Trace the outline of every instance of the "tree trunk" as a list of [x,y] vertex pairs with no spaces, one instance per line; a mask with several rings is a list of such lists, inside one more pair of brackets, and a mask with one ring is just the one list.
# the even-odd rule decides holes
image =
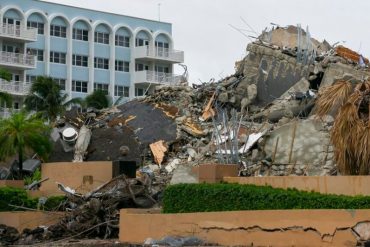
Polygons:
[[18,150],[18,156],[19,172],[19,179],[23,179],[23,151],[21,147],[19,147]]

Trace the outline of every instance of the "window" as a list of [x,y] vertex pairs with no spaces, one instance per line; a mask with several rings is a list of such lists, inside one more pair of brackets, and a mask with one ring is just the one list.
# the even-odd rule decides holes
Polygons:
[[116,85],[115,86],[114,96],[118,96],[129,97],[129,87],[122,86]]
[[8,44],[4,44],[3,47],[3,49],[1,50],[8,52],[16,53],[20,53],[20,50],[18,46],[16,46]]
[[57,78],[52,78],[56,84],[57,83],[59,85],[61,90],[65,90],[66,79],[65,81],[65,79]]
[[94,67],[96,68],[105,69],[109,69],[109,59],[104,58],[100,58],[96,57],[94,59]]
[[162,56],[168,57],[169,55],[169,43],[156,41],[155,43],[156,53],[157,56],[161,56],[164,57]]
[[62,26],[55,25],[51,25],[50,28],[50,35],[52,36],[66,38],[66,27]]
[[37,76],[31,75],[26,75],[26,82],[28,83],[32,83],[36,80]]
[[72,38],[76,40],[88,41],[88,30],[73,28]]
[[32,55],[37,56],[37,60],[40,61],[44,61],[44,51],[40,49],[35,49],[27,48],[27,54],[28,54]]
[[14,19],[10,18],[3,18],[3,24],[13,25],[14,23]]
[[109,33],[97,32],[95,32],[94,35],[94,42],[97,43],[105,44],[109,44]]
[[155,66],[155,71],[159,73],[169,73],[169,67],[159,66]]
[[118,35],[116,35],[115,38],[115,45],[118,46],[126,47],[130,47],[130,37]]
[[50,62],[55,63],[65,64],[66,62],[66,54],[64,53],[59,52],[55,52],[51,51],[50,54]]
[[136,38],[135,42],[136,46],[147,46],[149,45],[149,41],[148,39]]
[[142,88],[135,88],[135,89],[136,96],[143,96],[144,94],[144,89]]
[[149,66],[145,64],[141,64],[137,63],[136,65],[135,63],[135,71],[140,71],[147,70],[145,71],[149,70]]
[[21,81],[20,80],[20,75],[18,74],[12,74],[12,79],[10,80],[17,82]]
[[129,62],[118,60],[116,60],[115,63],[115,69],[116,71],[120,71],[129,72]]
[[21,20],[9,18],[5,17],[4,19],[3,17],[3,25],[14,25],[18,27],[16,27],[19,31],[19,27],[21,24]]
[[163,42],[155,41],[155,46],[158,47],[163,48],[167,48],[168,50],[169,46],[169,43],[165,42]]
[[38,34],[43,35],[44,33],[44,23],[37,22],[33,21],[27,21],[27,27],[29,28],[33,27],[31,28],[37,28],[38,30]]
[[108,95],[108,89],[109,85],[107,84],[98,83],[94,83],[94,91],[99,90],[103,91],[107,94],[105,95]]
[[86,67],[88,67],[88,56],[79,55],[73,54],[72,57],[72,65]]
[[72,83],[72,91],[77,92],[87,93],[87,88],[88,82],[86,81],[79,81],[73,80]]

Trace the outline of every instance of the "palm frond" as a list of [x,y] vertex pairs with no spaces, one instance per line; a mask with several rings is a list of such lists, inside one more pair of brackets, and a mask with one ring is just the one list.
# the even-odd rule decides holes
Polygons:
[[333,85],[321,88],[319,92],[317,101],[316,102],[316,108],[315,113],[316,113],[318,117],[322,117],[326,115],[336,108],[337,109],[341,107],[347,100],[352,90],[352,86],[351,82],[342,80],[334,83]]

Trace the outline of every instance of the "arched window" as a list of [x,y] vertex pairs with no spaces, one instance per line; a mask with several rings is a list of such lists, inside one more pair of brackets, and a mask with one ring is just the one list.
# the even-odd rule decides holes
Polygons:
[[52,21],[50,27],[50,35],[56,37],[66,38],[67,34],[67,22],[61,17],[55,17]]
[[27,27],[30,28],[37,28],[39,36],[40,35],[44,35],[45,30],[44,25],[45,27],[45,19],[38,13],[34,13],[30,15],[27,20]]
[[105,44],[109,44],[110,38],[110,29],[107,25],[103,24],[99,24],[95,29],[94,36],[94,42],[96,43]]
[[10,9],[6,11],[3,16],[3,24],[6,25],[13,25],[20,26],[22,22],[23,18],[22,12],[21,14],[17,9]]
[[76,40],[87,41],[89,41],[88,37],[89,31],[89,27],[87,23],[85,21],[79,20],[73,26],[72,34],[72,38]]
[[130,40],[132,36],[130,31],[126,28],[122,27],[116,31],[115,38],[115,45],[121,47],[130,47]]
[[141,30],[141,31],[137,33],[135,41],[135,45],[138,46],[149,46],[150,39],[150,35],[147,31]]

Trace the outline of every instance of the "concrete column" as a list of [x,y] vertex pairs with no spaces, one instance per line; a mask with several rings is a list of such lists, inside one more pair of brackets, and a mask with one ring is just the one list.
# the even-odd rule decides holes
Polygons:
[[67,70],[66,87],[66,91],[68,95],[68,100],[72,99],[72,56],[73,50],[72,33],[72,29],[73,31],[71,24],[69,24],[69,26],[67,29],[67,49],[66,62]]
[[130,40],[130,50],[131,48],[130,57],[130,66],[129,71],[130,69],[130,83],[129,94],[129,98],[130,100],[134,98],[135,98],[135,78],[136,74],[135,69],[136,65],[135,54],[135,36],[133,33],[132,36]]
[[46,20],[46,24],[45,22],[44,27],[45,45],[44,55],[45,65],[45,74],[46,76],[50,76],[50,24],[49,20]]
[[109,91],[109,95],[111,96],[113,103],[114,101],[114,95],[115,77],[115,62],[116,58],[115,53],[116,55],[115,48],[115,33],[113,29],[111,33],[110,44],[110,64],[109,66],[110,70],[110,74]]
[[89,65],[88,63],[89,69],[89,74],[88,89],[88,93],[89,93],[93,92],[94,76],[94,48],[95,44],[94,43],[94,29],[93,27],[90,31],[89,29]]

